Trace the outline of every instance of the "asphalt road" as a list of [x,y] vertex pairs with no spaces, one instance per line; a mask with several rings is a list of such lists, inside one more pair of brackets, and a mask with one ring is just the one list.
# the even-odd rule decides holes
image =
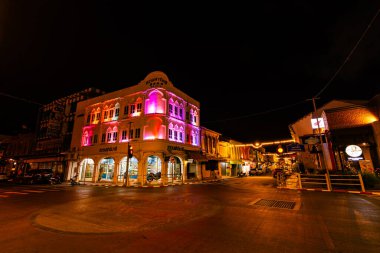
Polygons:
[[302,252],[380,252],[380,196],[348,193],[288,190],[275,188],[272,177],[247,177],[229,179],[218,182],[154,188],[134,188],[98,186],[40,185],[25,186],[17,185],[0,185],[0,252],[12,253],[17,252],[57,252],[177,252]]

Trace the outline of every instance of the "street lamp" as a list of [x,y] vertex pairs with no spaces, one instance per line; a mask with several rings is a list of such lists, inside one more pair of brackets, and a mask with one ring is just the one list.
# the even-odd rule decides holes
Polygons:
[[280,154],[281,154],[285,151],[284,150],[281,145],[278,145],[277,149],[277,153]]
[[259,163],[258,152],[259,147],[260,149],[261,144],[259,142],[255,142],[254,144],[256,159],[256,168],[258,172],[259,168]]

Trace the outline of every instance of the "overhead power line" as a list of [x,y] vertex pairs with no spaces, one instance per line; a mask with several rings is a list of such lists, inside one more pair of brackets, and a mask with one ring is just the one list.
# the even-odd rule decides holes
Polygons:
[[379,8],[374,16],[361,36],[357,42],[351,50],[348,55],[340,66],[334,74],[321,90],[313,97],[319,97],[326,89],[332,82],[340,72],[348,61],[360,43],[363,39],[375,20],[379,14],[380,12],[380,8]]
[[[325,85],[313,98],[313,99],[317,99],[328,87],[334,80],[349,60],[365,36],[376,19],[380,12],[380,8],[379,8],[369,23],[367,27],[359,39],[351,50],[348,55],[340,66],[334,74]],[[241,116],[224,119],[217,120],[204,122],[202,123],[212,123],[223,122],[227,121],[243,119],[257,116],[262,115],[273,112],[285,109],[310,101],[310,99],[306,99],[308,100],[303,100],[293,104],[280,107],[272,109],[265,111],[255,113]]]
[[33,104],[40,105],[40,106],[44,104],[42,104],[31,100],[29,100],[22,98],[18,97],[8,94],[1,92],[0,91],[0,95],[12,98],[13,99],[19,100],[25,102]]
[[275,108],[260,112],[252,113],[254,114],[249,114],[241,116],[229,118],[225,118],[220,120],[208,121],[202,123],[213,123],[229,121],[234,120],[238,120],[242,119],[249,118],[270,113],[277,111],[282,110],[293,107],[300,104],[306,103],[309,100],[303,100],[292,104],[279,107]]

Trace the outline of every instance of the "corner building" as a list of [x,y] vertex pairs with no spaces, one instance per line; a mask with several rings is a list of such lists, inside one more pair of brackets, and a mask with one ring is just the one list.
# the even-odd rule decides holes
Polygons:
[[[79,181],[88,182],[107,182],[120,185],[127,181],[127,185],[168,184],[191,179],[199,179],[201,172],[197,162],[190,158],[190,153],[201,152],[200,139],[200,103],[175,87],[163,72],[156,71],[149,74],[139,84],[84,101],[78,103],[74,126],[69,165],[69,178],[77,172]],[[149,183],[147,178],[148,173],[162,174]],[[132,156],[128,157],[128,150],[129,146],[133,151]]]

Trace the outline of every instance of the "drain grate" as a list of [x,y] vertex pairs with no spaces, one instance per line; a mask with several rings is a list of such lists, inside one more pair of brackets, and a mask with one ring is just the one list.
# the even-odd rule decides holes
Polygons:
[[272,200],[265,199],[261,199],[252,204],[256,205],[272,207],[279,208],[292,209],[295,207],[296,203],[297,202],[290,201]]

